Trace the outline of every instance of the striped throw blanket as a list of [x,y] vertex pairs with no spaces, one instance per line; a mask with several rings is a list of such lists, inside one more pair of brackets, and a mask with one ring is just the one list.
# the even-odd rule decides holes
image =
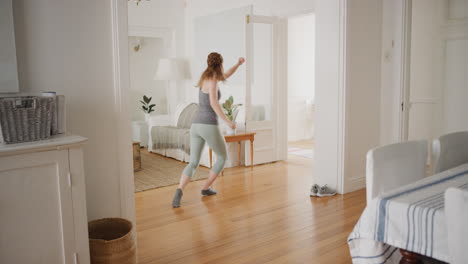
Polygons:
[[450,262],[448,251],[444,209],[444,193],[447,188],[454,187],[468,189],[468,163],[426,178],[414,183],[387,193],[374,199],[365,209],[354,229],[347,239],[352,259],[355,264],[399,263],[401,257],[398,248],[403,249],[446,262]]

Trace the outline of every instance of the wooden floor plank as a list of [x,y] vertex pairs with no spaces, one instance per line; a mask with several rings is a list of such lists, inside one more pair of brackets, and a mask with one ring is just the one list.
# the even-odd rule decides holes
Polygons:
[[135,199],[136,203],[139,263],[270,263],[351,263],[346,239],[365,206],[365,191],[361,190],[348,194],[325,198],[309,198],[309,190],[313,181],[311,160],[291,155],[288,160],[254,167],[253,172],[248,168],[234,168],[225,170],[225,176],[218,179],[214,187],[220,193],[211,197],[201,197],[200,191],[203,181],[193,182],[185,189],[181,208],[172,209],[170,204],[175,187],[173,186],[137,193]]

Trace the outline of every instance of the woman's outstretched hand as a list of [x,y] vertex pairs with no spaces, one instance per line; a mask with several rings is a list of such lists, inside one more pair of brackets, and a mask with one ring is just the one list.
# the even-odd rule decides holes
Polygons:
[[234,130],[235,128],[236,130],[236,123],[231,121],[229,124],[229,127]]
[[236,64],[227,71],[224,74],[225,79],[229,78],[238,68],[240,66],[245,62],[245,58],[241,57],[238,59],[238,63]]

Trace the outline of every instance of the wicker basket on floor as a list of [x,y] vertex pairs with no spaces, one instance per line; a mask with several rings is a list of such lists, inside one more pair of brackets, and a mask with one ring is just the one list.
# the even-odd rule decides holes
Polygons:
[[116,263],[121,264],[137,264],[135,233],[132,223],[126,219],[118,218],[106,218],[92,221],[88,223],[91,263],[94,264],[112,264]]

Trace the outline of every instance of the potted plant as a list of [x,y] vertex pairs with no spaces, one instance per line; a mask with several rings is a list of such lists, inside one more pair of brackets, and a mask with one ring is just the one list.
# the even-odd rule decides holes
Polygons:
[[[238,108],[243,105],[241,104],[234,104],[234,100],[233,96],[230,96],[222,105],[223,110],[227,117],[230,121],[235,122],[239,110]],[[232,129],[228,126],[226,126],[226,131],[228,135],[232,135],[235,134],[235,129]]]
[[148,97],[145,95],[143,95],[143,100],[140,100],[140,101],[142,104],[142,109],[145,114],[145,120],[148,121],[151,112],[154,112],[154,109],[152,109],[156,106],[155,104],[151,104],[152,97]]

